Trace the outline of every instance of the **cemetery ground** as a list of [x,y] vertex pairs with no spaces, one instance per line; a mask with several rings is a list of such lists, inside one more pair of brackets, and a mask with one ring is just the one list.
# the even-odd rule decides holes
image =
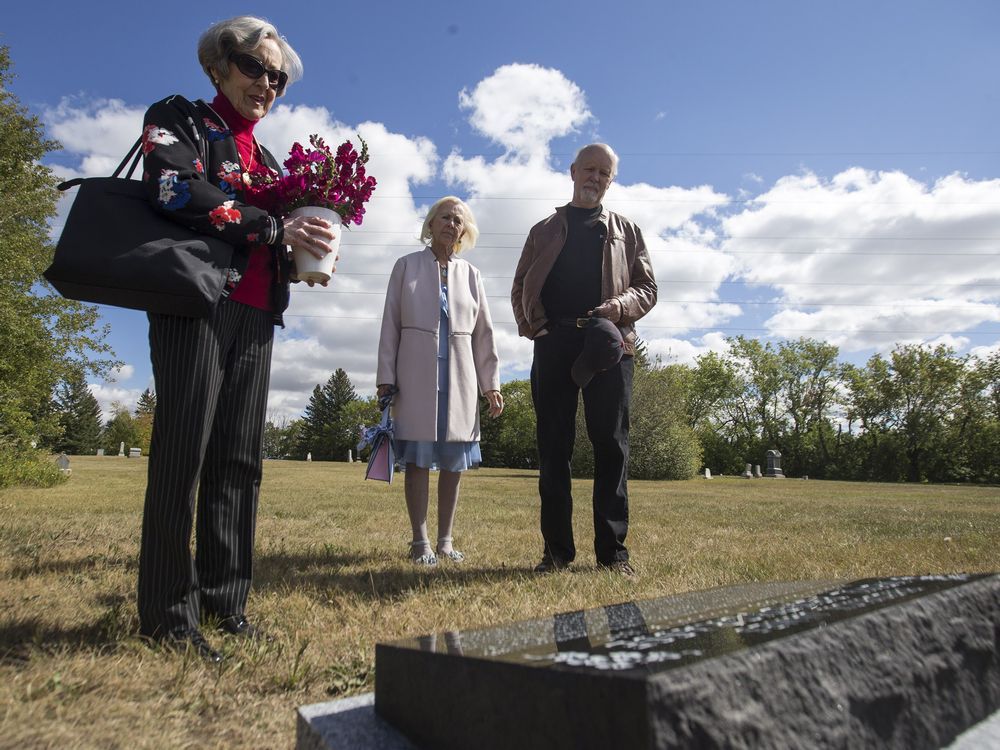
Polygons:
[[[256,574],[248,614],[276,637],[269,643],[244,643],[205,631],[226,658],[220,666],[208,666],[194,657],[147,646],[138,638],[134,594],[146,459],[76,457],[69,482],[54,488],[0,490],[0,747],[292,747],[296,706],[373,690],[375,642],[438,631],[488,626],[596,606],[744,582],[1000,570],[1000,487],[897,485],[722,477],[676,482],[630,482],[631,510],[630,549],[640,577],[626,580],[594,567],[589,481],[575,482],[578,557],[570,571],[540,577],[530,572],[541,556],[536,472],[485,468],[465,475],[456,525],[456,546],[467,554],[467,562],[419,570],[405,559],[409,536],[400,475],[392,486],[363,480],[363,464],[266,462],[257,533]],[[427,685],[429,691],[448,691],[448,685]],[[435,532],[433,501],[429,532]]]

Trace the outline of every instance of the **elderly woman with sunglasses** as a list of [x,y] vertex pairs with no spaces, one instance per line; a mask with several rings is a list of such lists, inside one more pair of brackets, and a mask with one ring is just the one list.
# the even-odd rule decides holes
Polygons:
[[[205,639],[200,628],[204,621],[233,636],[258,637],[262,632],[246,619],[245,608],[252,579],[252,562],[273,329],[288,304],[290,268],[285,245],[299,246],[320,257],[330,252],[331,225],[318,218],[281,219],[256,206],[246,190],[253,172],[281,169],[272,155],[257,142],[253,131],[289,83],[301,77],[303,67],[297,54],[268,21],[243,15],[213,25],[198,40],[198,60],[217,92],[211,101],[189,101],[176,94],[155,104],[146,112],[143,135],[144,177],[153,207],[176,222],[231,243],[235,247],[227,284],[212,316],[204,318],[149,314],[149,337],[157,402],[152,436],[139,561],[138,602],[141,634],[176,648],[192,648],[208,661],[220,661],[221,655]],[[193,524],[196,528],[196,550],[193,561],[189,546]]]

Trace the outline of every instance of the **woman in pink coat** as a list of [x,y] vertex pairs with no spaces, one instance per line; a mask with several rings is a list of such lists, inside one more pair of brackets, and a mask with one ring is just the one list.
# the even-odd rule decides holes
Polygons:
[[[452,531],[462,471],[481,463],[478,394],[486,396],[490,417],[498,417],[504,408],[499,382],[499,363],[487,300],[479,270],[456,255],[474,246],[479,233],[469,206],[451,195],[434,203],[421,229],[421,240],[430,244],[422,250],[401,257],[394,266],[387,289],[379,346],[377,378],[379,397],[397,387],[392,407],[397,459],[405,465],[405,496],[413,533],[409,557],[420,565],[437,565],[438,556],[460,563],[465,556],[453,547]],[[438,538],[433,550],[428,537],[429,469],[440,469],[438,488]]]

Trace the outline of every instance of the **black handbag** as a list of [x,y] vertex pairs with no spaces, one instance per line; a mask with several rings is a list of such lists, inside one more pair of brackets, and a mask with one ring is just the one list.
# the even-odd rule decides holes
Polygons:
[[[64,190],[80,185],[56,248],[52,263],[43,275],[62,296],[73,300],[190,317],[209,317],[223,293],[234,250],[228,243],[199,233],[173,221],[153,209],[144,184],[130,179],[141,156],[141,137],[125,157],[112,176],[103,178],[77,178],[61,183],[57,189]],[[118,177],[131,158],[133,162],[125,178]],[[197,141],[203,145],[206,139],[200,136]],[[205,153],[202,163],[209,164]]]

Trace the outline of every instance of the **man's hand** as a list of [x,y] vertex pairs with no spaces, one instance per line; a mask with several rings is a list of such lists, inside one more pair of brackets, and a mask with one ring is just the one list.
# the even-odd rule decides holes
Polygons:
[[595,317],[601,317],[606,318],[616,323],[620,321],[623,313],[623,309],[620,301],[616,297],[604,302],[592,310],[589,314]]

